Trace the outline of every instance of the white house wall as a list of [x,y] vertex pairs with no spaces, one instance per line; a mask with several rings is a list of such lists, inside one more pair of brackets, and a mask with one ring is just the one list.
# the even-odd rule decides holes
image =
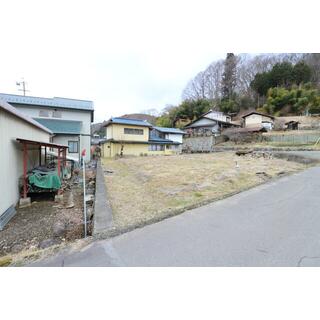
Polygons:
[[[57,110],[61,111],[62,117],[60,118],[55,118],[51,116],[52,112],[55,108],[47,108],[34,106],[20,105],[15,105],[16,108],[25,114],[33,118],[38,118],[60,120],[67,120],[80,121],[82,122],[81,131],[81,136],[80,151],[86,148],[86,156],[85,160],[88,161],[90,160],[91,141],[90,139],[91,131],[90,127],[91,125],[91,112],[89,111],[73,110],[57,108]],[[39,110],[45,110],[49,111],[50,117],[39,117]],[[54,139],[54,143],[56,141],[63,141],[62,145],[63,144],[67,144],[68,140],[64,139],[64,134],[61,139],[59,138]],[[70,154],[71,157],[75,154]]]
[[257,114],[252,114],[246,117],[245,118],[245,127],[253,127],[257,126],[262,125],[263,120],[264,121],[273,123],[273,122],[272,118],[271,118]]
[[205,117],[207,117],[213,119],[214,119],[226,122],[230,122],[230,117],[226,115],[221,112],[211,111],[211,112],[205,115]]
[[[18,186],[20,177],[23,173],[23,158],[22,145],[16,141],[16,138],[20,138],[46,142],[50,142],[50,134],[28,123],[1,109],[0,110],[0,175],[1,179],[0,188],[0,215],[11,206],[16,204],[19,199],[19,190]],[[32,151],[28,150],[28,169],[29,169],[38,164],[38,151]]]
[[[78,141],[79,143],[79,136],[77,135],[64,135],[60,134],[58,135],[54,135],[52,141],[53,143],[58,144],[64,145],[68,146],[68,142],[71,141]],[[67,152],[67,156],[68,156],[72,157],[78,161],[79,161],[79,153],[82,151],[80,143],[78,153],[69,153],[69,149]]]
[[184,134],[182,134],[169,133],[165,135],[165,138],[171,140],[175,142],[181,143],[182,145],[183,135]]

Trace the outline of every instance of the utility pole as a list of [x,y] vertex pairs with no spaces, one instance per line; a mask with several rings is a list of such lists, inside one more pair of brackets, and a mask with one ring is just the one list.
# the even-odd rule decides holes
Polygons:
[[19,91],[23,91],[23,95],[25,96],[27,91],[30,91],[26,89],[26,83],[24,79],[22,77],[22,81],[18,82],[16,82],[17,87],[18,86],[22,86],[22,89],[18,89]]

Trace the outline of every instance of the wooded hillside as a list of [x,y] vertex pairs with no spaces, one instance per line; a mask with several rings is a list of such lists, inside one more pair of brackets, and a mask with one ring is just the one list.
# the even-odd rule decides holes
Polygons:
[[236,114],[240,111],[248,109],[255,109],[278,116],[293,115],[302,115],[320,113],[320,53],[264,54],[256,55],[244,54],[236,55],[228,52],[226,59],[212,62],[205,70],[198,73],[186,86],[182,94],[183,102],[178,106],[166,107],[156,123],[161,126],[178,126],[192,120],[212,108],[231,114]]

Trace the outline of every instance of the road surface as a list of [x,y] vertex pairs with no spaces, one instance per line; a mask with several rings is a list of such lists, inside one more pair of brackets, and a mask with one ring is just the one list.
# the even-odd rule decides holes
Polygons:
[[177,216],[116,237],[108,240],[95,241],[78,252],[70,253],[63,252],[45,260],[34,263],[32,266],[224,266],[320,266],[320,167],[314,167],[302,172],[260,186],[223,200],[189,211]]

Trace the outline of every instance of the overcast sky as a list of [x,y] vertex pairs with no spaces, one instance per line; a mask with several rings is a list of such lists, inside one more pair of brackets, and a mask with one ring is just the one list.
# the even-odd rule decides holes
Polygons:
[[[252,27],[261,23],[261,16],[252,15],[249,21],[242,16],[238,27],[227,28],[227,21],[236,21],[239,17],[239,11],[247,1],[235,2],[230,12],[230,2],[217,6],[214,1],[165,1],[125,1],[121,0],[111,1],[68,1],[2,0],[0,6],[1,12],[0,27],[1,33],[0,92],[9,93],[18,93],[15,82],[24,77],[27,83],[28,95],[50,97],[55,96],[93,100],[95,105],[95,121],[101,121],[110,117],[153,108],[160,110],[167,104],[178,104],[181,100],[181,93],[188,81],[198,72],[206,68],[212,61],[225,57],[226,52],[270,52],[260,45]],[[255,41],[243,42],[243,34]],[[295,43],[299,37],[298,30],[294,36]],[[278,52],[282,49],[276,44]],[[277,20],[277,13],[272,14]],[[272,33],[272,25],[268,30]]]

